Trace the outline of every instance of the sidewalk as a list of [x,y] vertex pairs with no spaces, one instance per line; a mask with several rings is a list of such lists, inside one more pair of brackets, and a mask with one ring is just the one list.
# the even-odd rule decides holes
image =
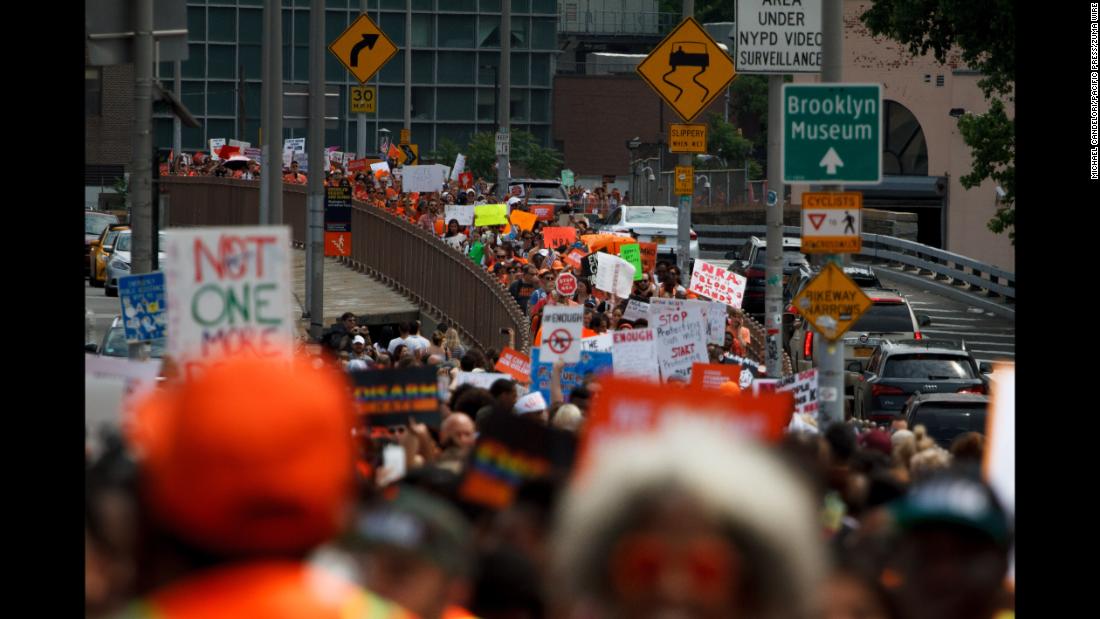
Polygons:
[[[327,327],[337,321],[340,315],[347,311],[355,312],[361,325],[376,325],[420,319],[420,310],[414,303],[367,275],[353,270],[341,264],[332,258],[325,258],[324,274],[323,325]],[[294,298],[300,312],[305,310],[305,250],[296,248],[291,250],[293,255],[292,274],[294,281]],[[298,320],[299,334],[308,334],[308,320]]]

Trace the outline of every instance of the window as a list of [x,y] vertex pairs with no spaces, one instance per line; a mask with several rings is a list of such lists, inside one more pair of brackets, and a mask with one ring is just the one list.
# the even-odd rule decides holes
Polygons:
[[446,25],[440,29],[438,36],[440,47],[473,48],[475,43],[475,18],[472,16],[449,16],[446,20]]
[[511,60],[511,87],[527,86],[530,74],[529,65],[529,54],[518,53],[513,53]]
[[404,73],[405,53],[398,53],[392,58],[379,70],[378,74],[380,82],[397,83],[404,83]]
[[206,9],[201,7],[187,7],[188,41],[206,41]]
[[205,78],[205,58],[206,54],[205,45],[201,44],[190,44],[188,48],[188,59],[182,62],[181,67],[182,77],[187,78],[188,77],[201,79]]
[[557,13],[557,4],[556,0],[531,0],[531,12],[539,14],[548,14],[552,15]]
[[500,16],[480,16],[478,26],[478,48],[500,48],[500,43],[499,28],[501,23]]
[[496,91],[492,89],[483,89],[478,89],[477,102],[477,120],[494,122],[496,119]]
[[259,45],[239,45],[239,63],[243,66],[244,70],[243,76],[247,79],[263,79],[262,70],[262,47]]
[[412,54],[412,84],[435,84],[434,74],[435,52],[414,50]]
[[430,47],[434,46],[434,16],[430,14],[414,14],[412,18],[412,45],[415,47]]
[[883,137],[884,141],[883,174],[923,176],[928,175],[928,154],[924,135],[919,123],[913,114],[902,105],[894,101],[886,100],[883,106]]
[[473,12],[477,12],[477,0],[438,0],[438,11],[452,11]]
[[522,13],[526,13],[530,12],[530,0],[511,0],[511,10],[513,14]]
[[434,11],[433,0],[413,0],[412,7],[414,11]]
[[[207,119],[207,138],[223,138],[228,139],[236,136],[237,128],[236,123],[234,119]],[[208,143],[205,145],[208,147]]]
[[85,112],[86,116],[100,116],[102,113],[102,69],[99,67],[87,67],[85,70]]
[[529,91],[525,89],[513,89],[510,96],[511,101],[510,110],[510,116],[512,120],[521,121],[526,121],[529,119],[528,106],[528,101]]
[[479,0],[479,6],[482,13],[490,12],[491,13],[501,13],[501,0]]
[[231,45],[210,45],[208,51],[208,78],[236,79],[236,47]]
[[913,354],[895,355],[887,359],[883,371],[883,376],[887,378],[899,378],[935,381],[974,378],[970,362],[967,358],[955,355],[927,354]]
[[236,84],[233,82],[209,82],[207,92],[208,114],[215,115],[233,116],[235,114],[237,93],[236,92]]
[[531,85],[536,86],[551,86],[550,56],[546,54],[532,54],[531,59],[531,68],[530,75]]
[[902,333],[915,331],[909,308],[905,303],[874,303],[854,324],[850,330],[854,332]]
[[478,56],[478,85],[494,86],[497,82],[497,78],[496,74],[498,70],[500,57],[499,53],[480,53]]
[[[384,86],[379,88],[378,99],[379,118],[398,119],[402,119],[404,115],[404,92],[403,87],[390,87]],[[396,131],[394,135],[398,135]]]
[[411,117],[415,119],[428,119],[433,118],[435,109],[434,102],[434,88],[412,87],[412,102]]
[[[440,124],[436,126],[436,143],[437,147],[445,138],[450,140],[461,147],[467,143],[474,132],[474,127],[470,125],[446,124]],[[454,162],[445,162],[446,165],[452,165]]]
[[536,90],[530,91],[531,103],[531,121],[536,122],[549,122],[550,91],[546,90],[536,91]]
[[182,90],[181,97],[182,102],[193,115],[205,115],[206,111],[205,104],[205,83],[200,81],[188,81],[186,80],[181,83]]
[[556,50],[556,18],[534,18],[532,21],[532,31],[531,40],[533,49]]
[[528,49],[530,46],[528,27],[529,18],[525,17],[512,17],[512,31],[511,33],[513,49]]
[[230,42],[237,42],[237,30],[236,9],[232,8],[212,8],[208,10],[209,41]]
[[438,88],[439,105],[438,120],[459,120],[470,121],[475,119],[475,90],[471,88]]
[[438,71],[440,83],[471,84],[475,83],[475,70],[476,54],[471,52],[440,51],[438,55]]
[[[399,48],[403,48],[405,44],[404,17],[404,13],[381,13],[381,19],[376,21],[379,27],[392,41]],[[399,8],[405,10],[405,0],[399,0]]]

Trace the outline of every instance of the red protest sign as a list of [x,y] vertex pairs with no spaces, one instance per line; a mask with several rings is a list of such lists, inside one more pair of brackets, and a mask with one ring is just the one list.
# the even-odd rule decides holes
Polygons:
[[572,227],[544,227],[542,231],[544,242],[543,247],[556,248],[562,245],[569,246],[576,242],[576,229]]
[[495,368],[500,372],[507,373],[519,382],[524,383],[530,382],[531,366],[530,358],[522,353],[513,349],[505,347],[501,353]]
[[369,164],[370,160],[366,158],[360,159],[354,159],[348,162],[347,167],[348,172],[358,172],[363,171],[369,168]]
[[557,277],[555,284],[557,292],[564,296],[571,297],[576,292],[577,286],[577,278],[573,275],[569,273],[563,273]]
[[545,221],[551,221],[554,219],[555,209],[554,205],[550,204],[535,204],[530,206],[530,211],[536,215],[538,220]]
[[666,424],[685,417],[709,419],[720,422],[734,432],[768,442],[776,442],[781,440],[793,414],[793,396],[788,393],[765,394],[754,397],[750,394],[731,395],[721,392],[671,387],[646,381],[611,377],[605,377],[600,380],[601,388],[593,401],[580,446],[578,468],[583,469],[586,458],[604,441],[618,436],[654,432]]
[[644,272],[651,273],[655,271],[657,259],[658,245],[655,243],[643,243],[639,242],[641,259],[643,270]]
[[464,172],[459,174],[459,180],[461,188],[468,188],[472,186],[473,182],[473,176],[471,172]]
[[694,363],[691,372],[691,385],[707,389],[717,389],[730,380],[738,384],[740,379],[741,367],[735,364],[716,364]]

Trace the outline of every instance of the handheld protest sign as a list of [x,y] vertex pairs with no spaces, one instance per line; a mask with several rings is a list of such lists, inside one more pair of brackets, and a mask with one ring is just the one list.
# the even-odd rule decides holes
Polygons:
[[534,213],[524,212],[526,211],[513,210],[509,217],[510,222],[519,228],[526,231],[531,231],[538,218]]
[[657,356],[663,379],[667,381],[671,376],[678,376],[685,380],[690,379],[693,364],[697,362],[705,364],[709,362],[706,345],[706,323],[701,311],[695,308],[686,308],[665,312],[654,314],[652,325],[655,330]]
[[474,225],[479,226],[508,225],[507,210],[506,204],[488,204],[475,206],[475,216]]
[[545,335],[540,348],[540,358],[542,362],[553,362],[560,359],[568,363],[576,363],[580,360],[583,315],[584,307],[576,306],[547,306],[543,308],[542,330]]
[[569,273],[562,273],[556,278],[555,286],[558,293],[566,297],[572,297],[577,289],[577,278],[573,275]]
[[689,291],[706,297],[715,301],[719,301],[737,309],[741,307],[747,282],[746,278],[730,271],[702,260],[696,260],[690,279]]
[[366,424],[372,426],[406,426],[411,419],[429,426],[439,428],[441,421],[439,406],[439,387],[435,370],[428,367],[355,371],[350,373],[353,385],[353,395],[357,410]]
[[659,381],[659,368],[657,358],[655,354],[656,337],[653,328],[644,328],[640,329],[622,330],[613,332],[613,370],[616,377],[633,377],[655,381]]
[[562,245],[569,246],[576,242],[576,229],[572,227],[543,227],[542,232],[544,243],[544,247],[557,248]]
[[526,355],[511,348],[505,347],[501,352],[499,359],[494,368],[500,372],[506,373],[513,377],[517,382],[526,383],[530,382],[531,366],[531,359]]

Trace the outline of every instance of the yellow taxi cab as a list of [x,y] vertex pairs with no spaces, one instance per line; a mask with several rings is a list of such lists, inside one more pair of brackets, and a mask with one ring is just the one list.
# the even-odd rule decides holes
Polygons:
[[92,287],[104,287],[106,279],[106,266],[115,241],[120,231],[129,230],[129,225],[123,224],[110,224],[101,234],[99,239],[91,242],[89,282]]

